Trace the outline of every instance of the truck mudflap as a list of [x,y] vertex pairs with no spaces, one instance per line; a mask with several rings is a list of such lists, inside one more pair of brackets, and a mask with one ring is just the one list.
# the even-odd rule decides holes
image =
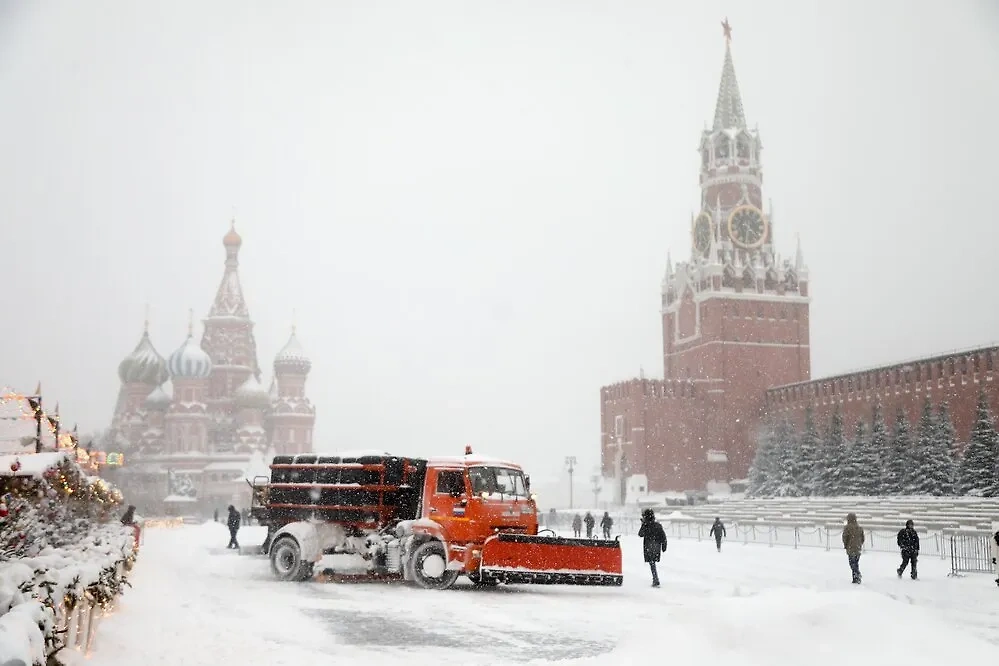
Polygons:
[[482,547],[481,560],[477,577],[488,583],[588,585],[607,586],[620,586],[623,582],[621,549],[618,540],[575,539],[552,536],[537,536],[509,533],[501,533],[488,538]]

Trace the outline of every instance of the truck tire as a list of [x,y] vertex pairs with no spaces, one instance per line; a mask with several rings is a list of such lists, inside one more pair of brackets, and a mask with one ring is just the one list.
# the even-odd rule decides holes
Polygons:
[[279,580],[299,582],[311,579],[313,575],[313,563],[304,561],[301,556],[301,551],[299,545],[295,539],[289,536],[282,536],[273,543],[270,552],[271,570]]
[[447,569],[447,555],[443,544],[435,539],[424,543],[416,549],[409,561],[410,577],[422,588],[443,590],[452,586],[461,572]]

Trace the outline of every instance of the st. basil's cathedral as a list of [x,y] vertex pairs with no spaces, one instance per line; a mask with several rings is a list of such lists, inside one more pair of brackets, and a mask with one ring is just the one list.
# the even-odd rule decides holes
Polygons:
[[200,342],[195,337],[193,321],[189,321],[186,340],[166,358],[159,354],[148,333],[148,321],[136,348],[119,363],[120,390],[112,418],[111,436],[127,453],[127,463],[115,478],[142,513],[183,515],[210,512],[234,504],[241,509],[249,505],[250,490],[246,480],[267,472],[267,462],[275,455],[311,452],[315,410],[304,390],[311,363],[292,329],[290,338],[274,359],[270,386],[263,384],[251,319],[238,276],[238,254],[243,241],[233,226],[223,239],[225,258],[223,277],[203,326]]

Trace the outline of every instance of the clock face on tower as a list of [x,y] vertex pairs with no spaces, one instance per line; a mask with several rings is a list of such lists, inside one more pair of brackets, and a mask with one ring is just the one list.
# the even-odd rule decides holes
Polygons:
[[752,205],[743,205],[734,209],[731,213],[728,220],[728,227],[729,235],[735,244],[745,249],[753,249],[763,244],[767,236],[768,225],[761,211]]
[[713,238],[713,232],[710,215],[706,212],[701,212],[695,220],[692,231],[693,237],[693,242],[695,250],[702,255],[708,252]]

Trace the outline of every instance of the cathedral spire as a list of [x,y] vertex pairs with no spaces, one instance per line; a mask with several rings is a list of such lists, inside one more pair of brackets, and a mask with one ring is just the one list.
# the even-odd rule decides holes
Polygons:
[[747,124],[733,62],[730,45],[731,39],[731,28],[726,19],[722,25],[725,33],[726,45],[725,56],[712,130],[733,129],[747,129]]
[[242,240],[234,228],[235,224],[234,219],[230,229],[223,239],[223,244],[226,251],[225,271],[209,314],[210,317],[236,317],[245,318],[249,317],[248,309],[243,295],[237,270],[238,266],[238,255]]

